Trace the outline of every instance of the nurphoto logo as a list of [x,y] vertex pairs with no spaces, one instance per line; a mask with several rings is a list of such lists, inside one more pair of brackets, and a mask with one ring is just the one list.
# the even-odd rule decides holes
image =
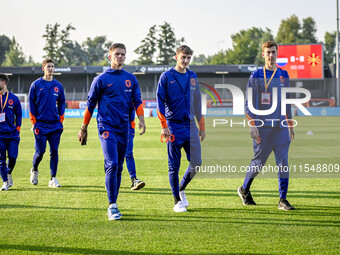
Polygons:
[[[308,102],[311,98],[311,94],[310,91],[304,88],[288,87],[281,87],[281,115],[286,117],[286,106],[290,104],[290,105],[294,105],[305,115],[310,116],[312,115],[303,104]],[[229,84],[215,84],[214,88],[219,89],[227,89],[231,92],[232,96],[232,103],[233,107],[232,114],[235,115],[245,115],[245,109],[244,111],[245,102],[245,98],[243,93],[241,89],[235,85]],[[277,109],[278,105],[278,88],[273,88],[272,92],[273,102],[270,108],[265,110],[260,110],[255,108],[253,102],[253,90],[251,87],[247,89],[247,105],[249,109],[254,115],[259,116],[267,116],[273,113]],[[281,121],[281,125],[287,127],[294,127],[297,125],[297,121],[292,119],[285,119]],[[248,121],[248,126],[260,127],[264,125],[264,121],[261,119],[254,119]],[[224,119],[214,119],[214,123],[213,126],[230,123],[232,128],[233,120],[229,121]],[[299,93],[300,95],[304,95],[304,97],[298,98],[290,98],[286,95],[290,93]],[[265,121],[269,121],[272,123],[273,127],[277,121],[280,121],[280,119],[265,119]],[[205,103],[202,103],[202,112],[205,113],[207,112],[207,107]],[[245,120],[242,122],[234,122],[234,124],[238,124],[246,126],[246,122]],[[202,95],[202,102],[207,102],[206,101],[206,95]],[[256,126],[254,123],[261,123]]]

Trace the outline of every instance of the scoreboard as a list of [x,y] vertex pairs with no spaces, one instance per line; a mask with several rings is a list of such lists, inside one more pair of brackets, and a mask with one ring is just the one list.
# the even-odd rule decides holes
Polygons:
[[323,70],[323,44],[295,44],[293,45],[278,45],[278,49],[277,66],[287,71],[289,75],[290,79],[324,79]]

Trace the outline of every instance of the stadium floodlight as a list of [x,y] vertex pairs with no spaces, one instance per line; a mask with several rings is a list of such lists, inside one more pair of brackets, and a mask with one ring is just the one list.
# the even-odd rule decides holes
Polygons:
[[229,74],[229,72],[227,71],[216,71],[215,74]]
[[145,75],[145,72],[133,72],[134,75]]

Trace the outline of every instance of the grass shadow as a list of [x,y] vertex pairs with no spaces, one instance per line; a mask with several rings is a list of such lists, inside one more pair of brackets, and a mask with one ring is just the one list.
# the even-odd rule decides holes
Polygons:
[[[242,209],[236,209],[206,208],[201,208],[199,209],[190,209],[187,213],[178,215],[158,215],[155,217],[150,217],[143,215],[132,215],[129,217],[123,218],[124,221],[139,221],[162,222],[178,222],[194,224],[198,222],[203,223],[201,222],[210,223],[235,224],[262,225],[269,225],[300,226],[311,227],[315,226],[320,227],[333,227],[340,228],[340,221],[328,220],[313,220],[309,219],[305,220],[301,219],[292,219],[283,216],[294,216],[294,213],[288,212],[279,211],[271,214],[280,216],[280,218],[276,218],[258,217],[264,210],[257,210],[253,212],[256,217],[236,217],[230,216],[230,211],[237,212],[241,215],[249,213],[249,210],[246,211]],[[205,212],[206,214],[210,212],[209,216],[205,217],[195,215],[196,212]],[[218,212],[216,211],[225,213],[225,216],[212,216],[212,214]]]
[[[144,255],[149,254],[154,255],[158,254],[171,255],[174,253],[154,252],[139,252],[127,251],[117,250],[111,249],[113,250],[104,249],[106,250],[100,249],[79,248],[71,247],[58,247],[48,246],[32,245],[10,244],[0,244],[0,250],[4,251],[7,250],[15,251],[38,252],[42,252],[50,254],[51,253],[77,254],[90,254],[103,255],[107,254],[136,255]],[[239,253],[241,252],[233,253],[228,253],[223,252],[219,253],[206,253],[195,253],[201,255],[219,255],[224,254],[228,255],[243,254],[254,255],[252,254],[263,255],[264,253]],[[176,254],[188,255],[194,253],[186,252],[176,252]]]
[[60,210],[74,210],[76,211],[83,210],[100,211],[104,209],[98,208],[90,208],[72,207],[65,207],[47,206],[42,206],[24,205],[17,205],[19,204],[13,205],[7,205],[0,204],[0,208],[5,209],[37,209]]

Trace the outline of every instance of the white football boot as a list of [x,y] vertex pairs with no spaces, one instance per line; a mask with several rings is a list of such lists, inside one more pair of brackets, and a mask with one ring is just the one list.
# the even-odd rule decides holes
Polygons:
[[190,206],[189,205],[189,203],[186,197],[185,192],[184,190],[179,192],[180,198],[182,202],[182,204],[186,207]]
[[175,213],[176,212],[187,212],[186,208],[185,207],[182,202],[183,201],[178,201],[176,205],[175,205],[173,209]]
[[48,186],[52,188],[60,188],[61,186],[58,181],[54,176],[52,179],[52,180],[49,181],[49,185]]
[[111,220],[120,220],[121,218],[121,213],[119,211],[116,203],[112,203],[114,204],[110,204],[107,211],[108,219]]
[[7,175],[8,179],[8,183],[9,187],[12,187],[13,186],[13,182],[12,175],[10,174]]
[[30,175],[31,173],[30,181],[33,185],[37,185],[38,183],[38,178],[39,172],[37,171],[33,171],[33,169],[32,167],[31,171]]
[[0,190],[3,191],[8,191],[9,190],[9,186],[8,182],[4,182],[3,185]]

